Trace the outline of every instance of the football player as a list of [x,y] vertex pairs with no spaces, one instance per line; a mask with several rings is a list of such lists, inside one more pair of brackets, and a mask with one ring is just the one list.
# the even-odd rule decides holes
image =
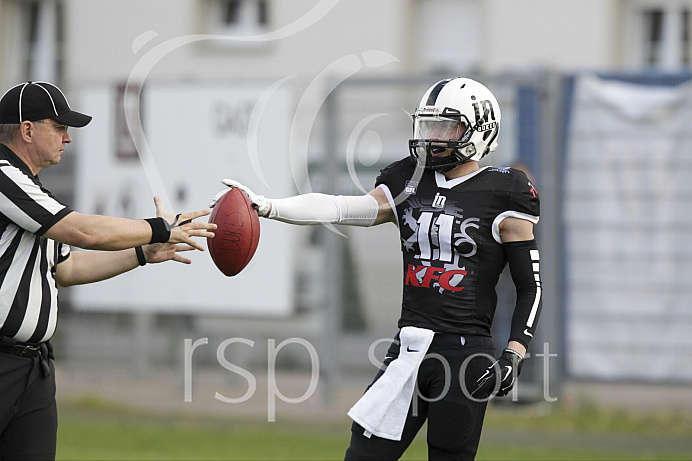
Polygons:
[[[413,116],[413,137],[409,142],[409,156],[382,169],[374,189],[364,196],[337,196],[321,194],[307,194],[281,199],[267,199],[233,180],[222,180],[226,186],[239,188],[247,193],[261,216],[294,224],[337,223],[364,227],[392,222],[399,228],[403,258],[403,294],[399,330],[388,351],[384,365],[364,395],[349,412],[353,421],[351,442],[345,459],[399,459],[427,419],[428,429],[427,439],[430,459],[474,459],[489,397],[507,395],[514,385],[539,318],[541,293],[538,246],[532,229],[539,219],[539,194],[524,172],[512,168],[480,167],[479,160],[496,149],[501,119],[500,107],[494,95],[481,83],[467,78],[451,78],[437,82],[427,90]],[[510,341],[497,357],[490,331],[498,298],[494,286],[507,263],[518,295],[512,315]]]

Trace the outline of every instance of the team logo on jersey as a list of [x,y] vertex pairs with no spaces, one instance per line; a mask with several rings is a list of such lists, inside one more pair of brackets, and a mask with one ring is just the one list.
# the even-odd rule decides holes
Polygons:
[[418,185],[417,181],[407,180],[405,184],[405,193],[412,195],[416,194],[417,189]]
[[464,287],[458,285],[467,273],[467,270],[455,269],[447,269],[438,267],[426,266],[421,266],[409,264],[407,270],[405,281],[406,285],[429,288],[438,286],[443,290],[447,290],[455,292],[463,291]]
[[528,184],[530,187],[530,191],[534,198],[535,197],[537,196],[537,191],[531,182],[529,180]]
[[407,285],[428,288],[437,288],[441,293],[445,291],[459,292],[463,289],[462,282],[467,273],[465,261],[477,253],[477,243],[469,232],[480,227],[480,218],[464,217],[463,210],[447,202],[447,198],[437,192],[430,206],[419,202],[417,206],[405,209],[402,215],[402,225],[409,228],[411,232],[407,238],[402,238],[403,249],[407,252],[413,252],[413,257],[421,262],[418,264],[409,264],[404,282]]
[[435,197],[432,204],[432,208],[439,209],[444,209],[444,208],[446,201],[446,197],[441,195],[440,195],[439,191],[435,196]]

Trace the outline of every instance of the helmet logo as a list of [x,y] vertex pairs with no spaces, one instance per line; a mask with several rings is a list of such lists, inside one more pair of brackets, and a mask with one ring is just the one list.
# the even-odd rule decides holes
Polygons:
[[[474,102],[472,105],[474,109],[475,119],[475,130],[480,132],[487,131],[494,129],[497,125],[494,109],[491,100],[484,100],[479,102]],[[472,100],[475,100],[475,96],[472,96]]]

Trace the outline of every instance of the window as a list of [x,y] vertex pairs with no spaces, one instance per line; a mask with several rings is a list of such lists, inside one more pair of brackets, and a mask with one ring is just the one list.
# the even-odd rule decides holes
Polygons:
[[637,67],[651,68],[669,71],[676,71],[690,65],[690,10],[692,10],[692,0],[638,0],[630,3],[631,30],[629,44],[629,63]]
[[662,37],[663,25],[663,10],[657,9],[657,10],[643,11],[643,23],[645,28],[644,37],[644,60],[647,65],[652,66],[661,61],[662,54],[661,50],[663,43]]
[[40,1],[36,0],[26,0],[19,2],[7,3],[4,9],[12,16],[13,20],[5,22],[7,29],[3,31],[3,37],[7,42],[16,45],[8,47],[8,62],[3,63],[12,69],[7,71],[5,77],[12,81],[33,80],[45,80],[54,82],[59,84],[62,73],[63,11],[63,3],[59,0]]
[[452,73],[461,70],[465,72],[477,68],[481,62],[483,47],[481,41],[483,34],[482,22],[483,6],[481,0],[421,0],[416,3],[419,27],[415,31],[417,38],[417,52],[422,66],[429,71],[440,73]]
[[[214,0],[211,5],[210,11],[209,28],[211,33],[233,36],[251,36],[266,33],[268,26],[268,0]],[[249,42],[233,42],[234,44],[243,43],[247,44]]]
[[690,9],[686,8],[681,11],[682,31],[682,46],[681,61],[684,66],[688,67],[690,63]]

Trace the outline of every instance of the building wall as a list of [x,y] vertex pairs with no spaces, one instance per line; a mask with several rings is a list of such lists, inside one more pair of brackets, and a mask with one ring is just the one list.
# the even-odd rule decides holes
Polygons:
[[[627,16],[625,7],[634,3],[620,0],[580,0],[576,8],[574,0],[534,0],[518,2],[511,0],[327,0],[270,1],[269,35],[259,43],[243,43],[220,39],[209,23],[212,0],[99,0],[62,0],[65,9],[63,78],[71,85],[97,81],[124,80],[144,57],[155,62],[150,77],[171,79],[272,78],[293,74],[314,75],[342,57],[377,50],[396,56],[398,64],[371,72],[404,75],[441,70],[457,73],[479,70],[485,72],[523,71],[539,68],[558,70],[591,69],[610,70],[623,65]],[[19,0],[0,0],[0,57],[9,66],[0,71],[0,83],[6,86],[23,77],[15,64],[26,51],[21,42],[21,24],[17,20]],[[440,65],[446,55],[450,61]]]
[[616,2],[599,0],[532,0],[528,2],[519,2],[508,0],[489,0],[483,13],[488,20],[487,38],[488,42],[486,70],[490,72],[544,68],[555,70],[594,69],[609,69],[618,65],[616,50],[622,38],[618,35]]
[[[407,2],[392,0],[373,2],[360,0],[337,3],[322,16],[308,13],[320,4],[314,1],[271,2],[269,35],[258,42],[251,43],[229,40],[211,30],[208,22],[210,2],[184,0],[108,1],[68,0],[68,53],[70,60],[68,79],[74,83],[126,78],[142,58],[155,62],[150,75],[158,79],[276,78],[292,74],[308,75],[317,73],[333,61],[350,54],[358,55],[369,50],[379,50],[399,56],[403,55],[399,40],[399,25]],[[153,36],[133,53],[133,44],[147,32]],[[327,6],[334,2],[322,2]]]

